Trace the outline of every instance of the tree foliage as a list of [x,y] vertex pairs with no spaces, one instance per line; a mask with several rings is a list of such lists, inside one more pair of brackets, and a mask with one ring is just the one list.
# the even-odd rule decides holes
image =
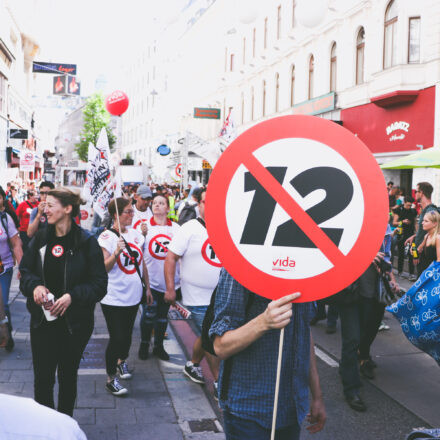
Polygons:
[[80,134],[80,142],[75,145],[75,149],[79,157],[83,161],[88,161],[88,152],[89,142],[96,146],[102,128],[105,127],[107,132],[109,143],[110,151],[116,142],[116,137],[109,126],[110,120],[110,116],[105,108],[103,95],[100,93],[95,93],[88,98],[83,110],[84,122],[83,129]]

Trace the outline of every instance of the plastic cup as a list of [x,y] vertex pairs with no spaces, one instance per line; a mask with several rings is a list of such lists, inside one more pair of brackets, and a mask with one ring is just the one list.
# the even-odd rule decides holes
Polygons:
[[43,311],[47,321],[52,321],[58,318],[58,316],[50,314],[50,310],[53,305],[55,301],[55,297],[52,293],[48,293],[47,296],[47,300],[42,306]]

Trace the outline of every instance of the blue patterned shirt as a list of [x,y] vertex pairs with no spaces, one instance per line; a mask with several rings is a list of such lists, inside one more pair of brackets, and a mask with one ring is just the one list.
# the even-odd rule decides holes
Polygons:
[[[220,399],[220,407],[241,418],[252,420],[267,428],[271,428],[274,399],[280,331],[271,329],[247,348],[233,356],[227,396],[224,401]],[[296,423],[301,424],[308,411],[308,390],[310,347],[310,331],[309,324],[315,312],[315,303],[293,304],[293,316],[285,331],[277,421],[277,428],[282,428]],[[220,276],[215,300],[214,319],[209,333],[211,337],[217,335],[221,336],[226,332],[240,327],[266,310],[269,300],[256,294],[246,316],[247,295],[250,292],[236,281],[223,269]],[[219,396],[222,394],[224,363],[222,360],[219,377]]]

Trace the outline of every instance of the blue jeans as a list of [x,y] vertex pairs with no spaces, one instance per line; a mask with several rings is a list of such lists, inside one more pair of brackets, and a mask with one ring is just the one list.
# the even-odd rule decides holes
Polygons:
[[186,306],[186,307],[191,313],[191,317],[196,327],[200,333],[201,335],[203,321],[207,310],[208,306]]
[[10,289],[13,273],[13,268],[9,268],[0,275],[0,281],[2,292],[3,301],[5,309],[5,311],[9,316],[9,295]]
[[[243,419],[232,414],[227,411],[223,411],[224,421],[224,427],[226,438],[226,440],[270,440],[271,434],[271,430],[263,427],[256,422],[251,420]],[[287,427],[276,430],[275,439],[278,440],[299,440],[300,436],[300,426],[296,423]]]

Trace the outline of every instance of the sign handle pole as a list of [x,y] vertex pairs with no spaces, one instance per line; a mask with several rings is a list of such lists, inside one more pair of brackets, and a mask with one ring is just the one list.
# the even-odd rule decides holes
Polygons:
[[271,440],[275,439],[276,424],[278,404],[279,389],[282,358],[283,351],[284,335],[284,328],[282,328],[280,332],[279,350],[278,357],[277,370],[276,383],[274,401],[273,417],[272,422]]

